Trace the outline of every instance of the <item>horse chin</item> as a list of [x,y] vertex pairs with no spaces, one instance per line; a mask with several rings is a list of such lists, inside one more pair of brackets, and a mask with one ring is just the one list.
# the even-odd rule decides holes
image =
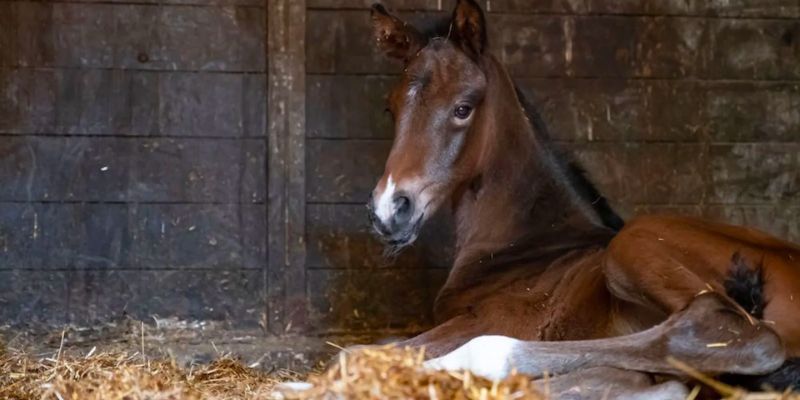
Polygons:
[[412,245],[418,237],[421,226],[424,219],[422,215],[410,228],[402,232],[395,234],[390,237],[381,237],[385,245],[384,252],[385,257],[392,257],[396,256],[406,248]]
[[388,258],[394,257],[398,255],[406,248],[411,246],[417,238],[417,234],[415,234],[407,238],[387,240],[385,242],[384,252],[384,256]]

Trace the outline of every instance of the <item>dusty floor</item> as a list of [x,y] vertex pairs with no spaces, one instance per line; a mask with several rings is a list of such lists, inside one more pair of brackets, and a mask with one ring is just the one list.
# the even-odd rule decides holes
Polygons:
[[259,330],[232,330],[206,322],[191,322],[168,319],[145,323],[131,319],[121,319],[117,321],[91,327],[79,327],[69,326],[62,329],[25,329],[0,327],[0,343],[5,348],[31,355],[44,356],[51,355],[60,348],[84,354],[100,348],[106,351],[141,352],[154,357],[168,357],[175,360],[178,365],[186,365],[211,362],[224,354],[236,355],[246,365],[269,372],[276,369],[289,369],[299,371],[308,371],[318,367],[339,351],[338,346],[373,342],[376,337],[364,336],[340,336],[321,338],[293,336],[280,337],[266,336]]

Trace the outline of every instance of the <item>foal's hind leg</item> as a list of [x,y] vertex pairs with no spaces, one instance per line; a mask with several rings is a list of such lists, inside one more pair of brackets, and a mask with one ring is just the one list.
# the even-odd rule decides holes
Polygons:
[[764,234],[745,229],[683,218],[650,216],[635,218],[612,240],[607,249],[603,270],[609,290],[615,297],[668,315],[685,307],[699,292],[712,289],[730,296],[755,317],[771,322],[774,330],[781,336],[789,356],[800,357],[800,313],[800,247],[774,239]]
[[655,385],[652,378],[649,374],[639,372],[607,367],[597,367],[572,372],[561,376],[540,379],[534,382],[539,390],[544,393],[548,393],[550,398],[557,400],[611,399],[624,400],[644,399],[653,400],[663,400],[683,399],[687,397],[688,393],[686,386],[677,381],[670,381]]
[[676,313],[659,325],[641,332],[625,336],[595,340],[552,342],[528,342],[502,336],[484,336],[476,338],[443,357],[428,361],[430,367],[451,370],[468,369],[479,375],[494,379],[503,378],[514,368],[525,374],[540,376],[546,373],[562,374],[584,368],[604,366],[647,372],[680,375],[680,371],[667,361],[667,357],[674,357],[704,372],[714,374],[722,373],[759,374],[767,373],[779,367],[785,360],[784,348],[779,337],[771,329],[743,313],[725,297],[715,293],[705,293],[695,298],[687,308]]

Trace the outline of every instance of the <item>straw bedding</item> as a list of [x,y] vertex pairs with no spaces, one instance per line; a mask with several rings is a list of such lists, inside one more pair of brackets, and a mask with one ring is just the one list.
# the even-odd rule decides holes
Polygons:
[[[547,399],[547,385],[536,386],[525,376],[514,375],[501,382],[492,382],[469,374],[426,370],[422,368],[423,353],[418,350],[382,347],[341,354],[326,371],[304,377],[314,387],[302,392],[281,390],[281,382],[301,380],[300,376],[286,371],[267,373],[246,366],[226,355],[207,365],[181,367],[168,358],[150,359],[139,352],[101,352],[95,350],[82,354],[61,349],[50,357],[38,358],[12,351],[0,355],[0,399],[28,400],[33,399],[86,400],[261,399],[473,399]],[[721,397],[733,399],[766,400],[786,399],[800,400],[800,396],[783,393],[749,393],[723,386],[698,374],[698,379],[722,393]],[[684,366],[689,374],[695,374],[689,366]]]
[[529,378],[515,374],[500,382],[494,382],[474,376],[467,372],[457,372],[434,371],[423,369],[424,350],[404,349],[388,346],[374,349],[365,349],[348,354],[342,351],[334,364],[322,374],[309,377],[309,382],[313,385],[312,389],[294,394],[286,393],[285,398],[292,399],[437,399],[509,399],[532,400],[544,399],[545,395],[536,388]]
[[273,386],[281,377],[267,375],[259,371],[248,368],[228,357],[224,357],[210,364],[192,369],[182,369],[170,360],[145,360],[139,353],[96,353],[82,356],[63,356],[34,360],[24,355],[5,355],[0,362],[0,398],[20,400],[38,399],[89,400],[129,400],[146,399],[150,400],[205,399],[244,399],[267,398]]

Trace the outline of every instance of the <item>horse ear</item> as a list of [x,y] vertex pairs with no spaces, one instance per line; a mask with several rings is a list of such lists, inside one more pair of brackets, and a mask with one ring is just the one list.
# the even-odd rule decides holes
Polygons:
[[392,15],[380,4],[373,4],[371,12],[371,16],[373,24],[374,35],[379,48],[389,57],[405,61],[411,58],[422,46],[421,36],[415,28]]
[[478,4],[473,0],[458,0],[452,19],[455,39],[461,44],[464,49],[471,52],[475,55],[481,55],[487,46],[487,37],[485,17],[483,12]]

